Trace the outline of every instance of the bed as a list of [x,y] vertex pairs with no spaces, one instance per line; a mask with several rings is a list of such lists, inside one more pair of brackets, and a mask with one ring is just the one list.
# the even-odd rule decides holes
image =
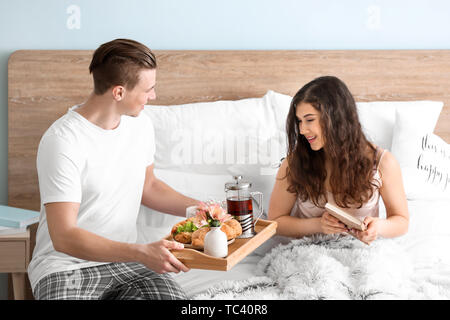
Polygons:
[[[450,198],[445,183],[439,185],[440,189],[420,189],[424,186],[416,179],[410,159],[418,141],[411,138],[421,127],[443,154],[447,151],[450,138],[450,50],[257,51],[157,51],[157,100],[144,110],[156,124],[157,147],[155,174],[179,191],[196,198],[221,200],[226,196],[222,187],[238,173],[252,180],[254,189],[264,193],[267,208],[277,163],[285,151],[283,126],[290,97],[304,84],[321,75],[335,75],[346,83],[357,101],[363,127],[371,138],[400,157],[405,166],[405,175],[411,221],[408,234],[395,240],[381,239],[368,249],[351,238],[325,238],[320,236],[297,240],[273,237],[228,272],[195,269],[175,276],[191,299],[384,299],[409,298],[432,299],[450,298],[450,255],[445,252],[450,236],[445,226],[449,219]],[[8,65],[8,205],[34,210],[40,210],[40,202],[35,162],[38,143],[45,130],[71,106],[83,101],[93,89],[88,67],[93,51],[49,50],[20,50],[12,53]],[[178,219],[141,206],[137,225],[140,242],[153,241],[165,236]],[[393,261],[390,265],[395,272],[388,273],[386,265],[374,263],[376,270],[364,268],[364,262],[357,268],[347,261],[356,253],[374,261]],[[294,259],[285,263],[287,269],[279,270],[269,261],[282,257],[284,251],[296,249],[298,264],[293,264]],[[221,154],[214,146],[246,140],[240,155]],[[430,165],[422,168],[435,178],[445,182],[449,161],[446,157],[433,172]],[[187,144],[200,145],[203,156],[200,160],[185,150]],[[204,125],[203,140],[195,140],[200,134],[194,132],[199,123]],[[315,265],[303,263],[305,255],[322,263]],[[336,253],[341,251],[349,247],[344,259]],[[305,277],[314,269],[316,279]],[[380,215],[386,214],[382,201]],[[255,155],[250,145],[257,145]],[[188,132],[193,140],[185,140]],[[403,290],[393,289],[393,283]]]

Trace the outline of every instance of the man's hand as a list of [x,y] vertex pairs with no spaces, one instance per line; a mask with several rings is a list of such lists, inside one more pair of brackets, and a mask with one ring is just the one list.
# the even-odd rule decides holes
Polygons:
[[173,272],[178,273],[181,271],[186,272],[190,270],[175,257],[169,250],[172,249],[183,249],[184,247],[181,243],[165,240],[164,239],[159,241],[151,243],[146,244],[142,244],[140,250],[143,254],[140,262],[150,269],[160,274],[168,272]]

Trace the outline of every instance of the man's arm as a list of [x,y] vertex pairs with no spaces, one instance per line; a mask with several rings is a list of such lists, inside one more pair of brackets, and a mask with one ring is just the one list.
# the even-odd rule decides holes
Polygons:
[[199,201],[185,196],[173,189],[154,175],[154,166],[153,164],[147,167],[142,199],[142,204],[152,209],[178,216],[185,217],[186,208],[193,205],[198,205]]
[[56,251],[62,252],[71,256],[89,261],[110,262],[139,262],[158,273],[188,271],[189,269],[180,262],[168,249],[182,249],[183,246],[174,242],[163,240],[157,242],[146,244],[127,243],[110,240],[94,233],[77,227],[77,218],[79,207],[79,203],[69,202],[55,202],[45,204],[48,228],[53,245]]

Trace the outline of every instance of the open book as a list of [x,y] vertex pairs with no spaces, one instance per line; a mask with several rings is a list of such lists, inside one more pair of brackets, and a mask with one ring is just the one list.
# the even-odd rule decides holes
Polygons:
[[[355,217],[336,206],[329,203],[326,203],[325,208],[329,213],[343,223],[349,228],[358,229],[356,230],[365,231],[368,227],[361,221]],[[358,238],[351,232],[348,233],[350,234],[356,238]],[[364,241],[361,241],[367,244],[369,244]]]

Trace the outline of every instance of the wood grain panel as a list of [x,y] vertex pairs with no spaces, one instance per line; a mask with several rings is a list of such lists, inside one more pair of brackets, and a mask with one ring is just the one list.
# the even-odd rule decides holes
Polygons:
[[[154,104],[168,105],[204,101],[230,100],[262,96],[268,89],[292,95],[303,85],[316,77],[324,75],[334,75],[346,82],[357,101],[432,100],[444,101],[445,105],[435,132],[450,143],[450,50],[398,50],[294,51],[231,51],[155,51],[158,63],[157,80],[157,99]],[[8,65],[8,115],[9,119],[8,138],[8,201],[10,205],[39,211],[40,202],[35,164],[38,144],[42,135],[52,122],[64,114],[70,106],[83,102],[92,90],[92,81],[88,68],[93,51],[46,50],[19,50],[11,55]]]
[[25,272],[27,267],[26,260],[26,241],[2,241],[0,244],[0,256],[2,257],[0,260],[0,268],[1,272]]

